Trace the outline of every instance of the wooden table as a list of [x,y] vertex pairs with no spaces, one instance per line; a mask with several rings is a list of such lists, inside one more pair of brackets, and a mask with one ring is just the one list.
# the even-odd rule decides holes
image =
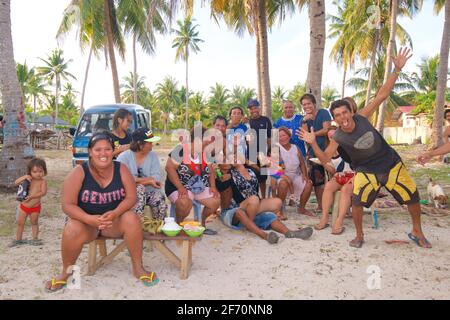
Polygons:
[[[148,241],[170,261],[176,265],[180,270],[180,279],[188,279],[189,270],[192,263],[192,247],[194,242],[202,239],[202,236],[198,237],[190,237],[181,231],[179,235],[173,237],[169,237],[163,234],[154,235],[144,231],[144,240]],[[117,239],[104,237],[100,237],[89,243],[88,256],[88,270],[87,275],[93,275],[98,268],[111,262],[117,254],[118,254],[126,248],[126,242],[122,241],[108,254],[106,247],[106,240],[122,240],[124,239]],[[167,247],[165,241],[180,241],[182,245],[180,257]],[[97,254],[97,246],[100,255],[99,260]]]

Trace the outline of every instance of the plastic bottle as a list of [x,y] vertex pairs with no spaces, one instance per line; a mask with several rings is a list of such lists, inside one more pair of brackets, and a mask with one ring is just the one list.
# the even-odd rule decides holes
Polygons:
[[21,202],[25,200],[29,193],[29,191],[30,181],[27,179],[25,179],[19,186],[17,194],[16,200]]
[[222,177],[222,173],[219,168],[216,168],[215,172],[216,176],[216,177],[221,178]]
[[379,228],[378,219],[378,214],[376,210],[377,209],[374,209],[373,214],[373,227],[374,229],[378,229]]

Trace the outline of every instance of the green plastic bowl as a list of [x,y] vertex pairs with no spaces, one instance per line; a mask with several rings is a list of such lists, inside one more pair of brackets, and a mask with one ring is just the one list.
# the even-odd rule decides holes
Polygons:
[[181,228],[178,230],[168,230],[162,229],[161,231],[167,236],[171,237],[176,236],[180,233],[182,229]]
[[202,227],[198,230],[189,230],[183,229],[186,234],[191,237],[197,237],[201,236],[206,228],[204,227]]

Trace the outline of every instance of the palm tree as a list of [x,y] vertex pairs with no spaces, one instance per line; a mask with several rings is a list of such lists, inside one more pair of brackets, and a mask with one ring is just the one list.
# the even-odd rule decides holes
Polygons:
[[17,63],[16,66],[18,80],[21,88],[22,94],[22,99],[25,105],[28,101],[29,95],[29,85],[32,79],[35,75],[35,71],[33,67],[30,69],[27,65],[25,60],[24,64]]
[[[307,79],[307,91],[316,97],[317,104],[317,108],[320,108],[321,98],[321,89],[323,66],[323,59],[325,46],[326,34],[325,20],[326,14],[325,1],[321,0],[310,0],[308,3],[308,9],[310,28],[310,52]],[[306,0],[297,0],[301,8],[306,4]]]
[[433,120],[432,135],[432,147],[438,147],[443,143],[442,134],[443,116],[444,112],[445,96],[448,78],[447,77],[449,61],[450,33],[450,0],[435,0],[435,13],[438,13],[445,5],[445,18],[443,32],[439,57],[440,59],[438,71],[435,107]]
[[248,101],[256,95],[255,90],[250,88],[245,88],[241,86],[236,86],[232,89],[230,98],[231,104],[234,108],[234,106],[239,106],[245,110],[247,106]]
[[277,119],[281,117],[282,115],[282,105],[287,93],[282,87],[278,86],[276,87],[275,87],[272,93],[272,117],[273,119]]
[[325,86],[322,91],[322,104],[325,108],[329,108],[332,102],[339,98],[339,95],[337,90],[336,89],[336,88],[329,86]]
[[212,110],[216,110],[216,113],[221,115],[223,116],[227,116],[228,112],[229,96],[230,98],[229,90],[225,88],[222,84],[216,83],[214,87],[210,87],[210,96],[208,100],[208,105]]
[[[172,48],[177,48],[176,52],[175,61],[182,59],[186,64],[186,91],[187,97],[189,96],[188,77],[188,69],[189,55],[191,50],[193,53],[197,53],[201,50],[197,44],[204,41],[198,37],[198,31],[195,30],[198,25],[193,25],[193,21],[189,15],[184,21],[178,20],[177,22],[179,30],[173,30],[176,34],[176,36],[172,43]],[[188,110],[189,98],[186,98],[185,123],[185,128],[188,129]]]
[[[356,69],[355,76],[347,81],[347,86],[351,87],[357,91],[353,96],[358,105],[364,106],[367,93],[368,76],[371,71],[371,67],[365,67],[357,70]],[[394,89],[387,100],[387,110],[392,111],[399,106],[398,102],[402,100],[396,92],[415,92],[415,88],[409,76],[405,73],[401,72],[397,81],[394,86]],[[378,58],[376,65],[373,79],[374,87],[381,87],[384,80],[385,66],[384,62],[385,60],[384,55]],[[374,96],[373,94],[370,96],[371,100]]]
[[[145,77],[142,77],[137,74],[136,73],[137,79],[133,78],[136,76],[132,71],[128,74],[130,75],[123,77],[124,83],[119,86],[123,89],[121,93],[121,100],[125,103],[136,103],[144,106],[148,103],[149,95],[151,95],[150,90],[146,87],[145,82]],[[135,92],[137,95],[137,99],[136,101]]]
[[414,72],[411,76],[416,85],[419,89],[428,93],[436,91],[437,87],[438,79],[438,68],[440,59],[439,55],[436,55],[432,57],[423,57],[420,64],[418,65],[419,69],[419,73]]
[[133,80],[135,81],[133,84],[133,102],[138,103],[138,96],[136,44],[139,43],[142,49],[146,54],[150,55],[154,54],[156,45],[156,31],[162,35],[166,34],[168,30],[166,21],[170,21],[172,16],[171,7],[165,0],[121,0],[117,7],[117,14],[119,22],[123,26],[125,34],[132,36],[133,60]]
[[4,138],[3,147],[0,156],[0,166],[2,174],[0,176],[0,188],[13,190],[14,186],[14,181],[13,177],[18,177],[26,174],[26,168],[29,158],[33,156],[33,150],[30,145],[27,138],[27,132],[25,123],[24,108],[21,91],[16,70],[16,65],[14,60],[13,45],[11,31],[11,20],[10,13],[11,7],[10,0],[3,0],[0,6],[0,88],[5,120],[7,120],[4,125]]
[[[396,47],[395,39],[397,26],[397,18],[398,12],[400,7],[410,12],[411,17],[422,8],[422,0],[390,0],[390,28],[389,41],[386,52],[386,62],[384,78],[385,83],[391,72],[392,66],[392,57],[395,51]],[[385,113],[387,101],[382,103],[382,104],[379,110],[376,128],[383,135]]]
[[171,113],[175,110],[176,106],[180,104],[180,99],[178,93],[177,83],[174,79],[170,77],[166,77],[162,83],[157,84],[157,87],[155,91],[156,106],[162,113],[163,130],[166,135]]
[[288,99],[292,101],[297,109],[300,110],[301,110],[300,98],[306,93],[306,83],[297,83],[293,88],[288,94]]
[[55,104],[56,104],[54,120],[54,124],[57,124],[58,114],[59,92],[61,88],[61,79],[68,81],[69,77],[70,78],[76,79],[76,77],[67,71],[69,63],[72,62],[72,59],[65,61],[63,55],[63,50],[59,49],[54,49],[51,54],[47,58],[47,60],[40,58],[40,59],[45,65],[37,68],[39,74],[47,78],[50,84],[55,80]]
[[44,79],[39,75],[38,74],[34,74],[32,78],[30,80],[28,84],[28,93],[31,97],[33,101],[33,117],[32,121],[35,122],[37,102],[42,103],[43,99],[50,93],[46,90],[46,84],[44,83]]
[[94,1],[72,0],[70,4],[65,8],[60,26],[57,32],[57,37],[58,41],[62,41],[67,34],[71,31],[75,25],[77,28],[77,37],[79,40],[79,44],[82,52],[89,48],[88,60],[86,65],[84,78],[81,95],[80,112],[84,112],[84,101],[89,71],[92,55],[94,54],[96,58],[100,58],[100,51],[105,50],[106,40],[106,34],[104,28],[104,18],[103,1]]

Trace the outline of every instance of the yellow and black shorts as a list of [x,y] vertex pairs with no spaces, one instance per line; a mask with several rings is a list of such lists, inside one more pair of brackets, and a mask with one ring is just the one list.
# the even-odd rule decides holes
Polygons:
[[353,205],[369,207],[373,204],[381,187],[384,186],[400,204],[413,204],[419,202],[420,199],[417,187],[415,183],[410,176],[406,168],[402,162],[398,162],[388,173],[377,174],[360,172],[356,172],[353,183],[354,185],[353,190],[352,201]]

